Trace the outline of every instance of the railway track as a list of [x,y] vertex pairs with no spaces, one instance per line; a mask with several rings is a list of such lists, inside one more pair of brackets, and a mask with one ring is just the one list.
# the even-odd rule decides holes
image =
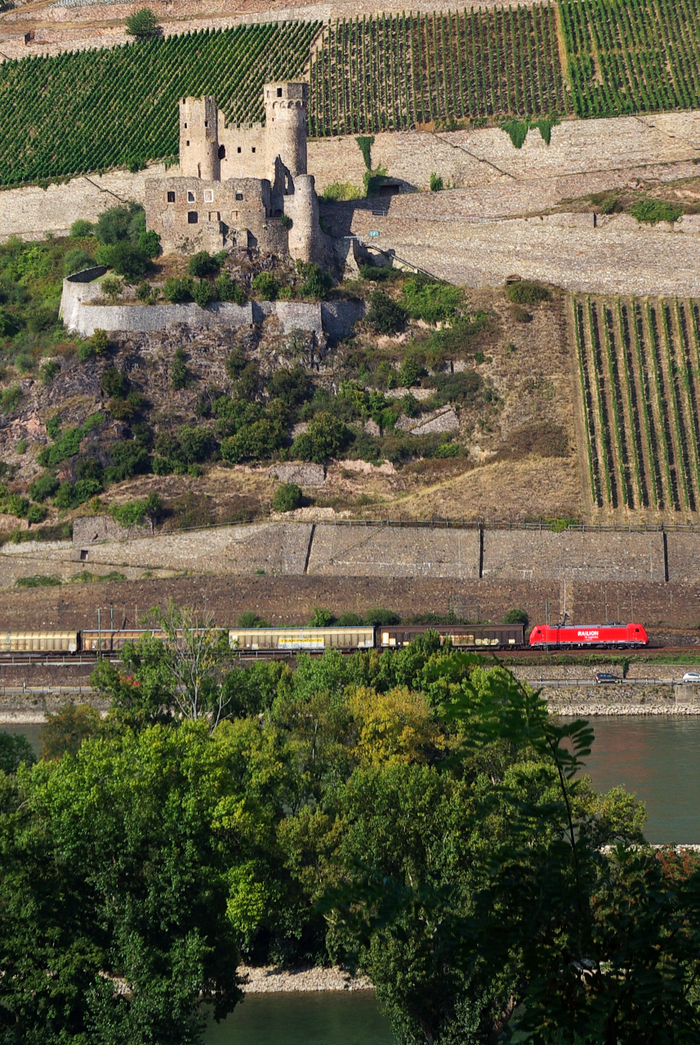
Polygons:
[[[470,650],[489,657],[494,656],[507,663],[516,660],[535,661],[539,659],[552,657],[563,658],[573,663],[592,654],[616,656],[623,655],[633,660],[642,660],[650,656],[654,659],[669,655],[686,655],[700,658],[700,646],[649,646],[642,649],[603,649],[560,650],[554,649],[548,652],[526,648],[515,650],[507,649],[479,650]],[[0,668],[7,668],[28,666],[41,667],[94,666],[98,659],[98,651],[82,651],[78,653],[30,653],[0,654]],[[262,660],[291,660],[297,655],[296,651],[263,650],[234,651],[236,659],[245,661]],[[119,663],[120,657],[113,653],[103,658],[112,663]],[[323,656],[323,651],[309,650],[306,654],[313,657]],[[348,655],[356,650],[343,650]]]

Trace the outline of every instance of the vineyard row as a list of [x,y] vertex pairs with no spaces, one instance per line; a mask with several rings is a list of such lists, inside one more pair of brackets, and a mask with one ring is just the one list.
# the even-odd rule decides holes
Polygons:
[[575,338],[586,434],[587,467],[593,504],[599,508],[657,509],[661,511],[697,511],[700,506],[700,306],[697,302],[678,300],[597,299],[576,297],[573,301]]

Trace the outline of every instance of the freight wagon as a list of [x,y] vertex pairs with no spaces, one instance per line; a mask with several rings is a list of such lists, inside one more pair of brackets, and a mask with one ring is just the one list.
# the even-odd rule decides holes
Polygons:
[[332,649],[353,650],[374,648],[374,626],[359,627],[297,628],[273,628],[233,629],[229,630],[229,643],[231,648],[242,652],[251,651],[309,651],[314,652]]
[[[498,626],[478,625],[438,626],[429,629],[439,633],[443,642],[449,638],[454,648],[515,648],[523,646],[525,641],[523,624]],[[377,627],[377,646],[381,648],[391,648],[405,646],[427,630],[426,626],[391,625]]]
[[77,652],[80,647],[80,633],[76,631],[8,631],[0,632],[0,653],[31,652]]
[[618,648],[641,647],[647,645],[648,637],[643,625],[635,623],[628,624],[564,626],[536,625],[530,634],[529,643],[532,648],[554,647],[559,648]]

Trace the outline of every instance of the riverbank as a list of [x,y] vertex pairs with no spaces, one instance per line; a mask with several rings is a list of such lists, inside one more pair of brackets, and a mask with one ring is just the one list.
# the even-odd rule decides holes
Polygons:
[[547,702],[551,713],[563,716],[595,717],[602,716],[629,716],[672,715],[689,716],[700,715],[700,686],[689,684],[639,684],[623,682],[616,684],[589,686],[567,686],[543,685],[541,691],[543,697]]
[[371,982],[365,977],[353,977],[346,971],[337,966],[331,967],[308,967],[286,970],[273,966],[258,967],[240,966],[237,973],[246,980],[241,985],[243,992],[252,994],[267,993],[337,991],[364,991],[373,989]]

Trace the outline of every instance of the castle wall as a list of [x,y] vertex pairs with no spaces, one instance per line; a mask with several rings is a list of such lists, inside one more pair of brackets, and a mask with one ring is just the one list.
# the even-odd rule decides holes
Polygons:
[[219,160],[221,180],[243,177],[273,180],[273,170],[268,163],[265,140],[265,128],[260,124],[249,126],[225,126],[223,114],[219,112],[219,143],[225,148],[225,156]]
[[206,181],[218,181],[220,176],[218,149],[218,111],[215,99],[211,95],[200,98],[189,97],[181,99],[179,110],[179,148],[180,172],[185,177],[202,179]]
[[[98,283],[87,283],[75,277],[64,279],[60,313],[67,330],[85,337],[91,336],[97,328],[111,332],[152,332],[180,325],[192,330],[246,327],[273,318],[278,321],[282,333],[287,334],[296,329],[327,333],[334,339],[346,336],[365,310],[361,302],[249,302],[242,306],[226,302],[216,302],[204,309],[194,304],[165,304],[151,305],[125,304],[107,305],[102,303],[101,287]],[[102,274],[103,269],[95,269],[95,274]]]

